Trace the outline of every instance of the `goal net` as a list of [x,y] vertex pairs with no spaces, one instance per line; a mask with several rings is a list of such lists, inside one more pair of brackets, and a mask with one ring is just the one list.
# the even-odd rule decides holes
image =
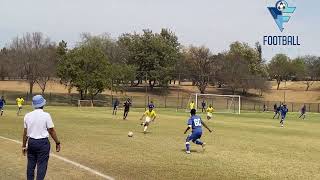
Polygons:
[[108,103],[107,105],[107,101],[95,100],[78,100],[78,107],[107,107]]
[[[238,95],[228,95],[208,94],[200,94],[196,93],[198,94],[191,94],[188,101],[186,109],[186,111],[190,112],[190,103],[193,101],[198,112],[205,112],[207,107],[210,105],[215,109],[215,113],[231,113],[240,114],[241,108],[241,97]],[[203,105],[205,105],[204,109]]]

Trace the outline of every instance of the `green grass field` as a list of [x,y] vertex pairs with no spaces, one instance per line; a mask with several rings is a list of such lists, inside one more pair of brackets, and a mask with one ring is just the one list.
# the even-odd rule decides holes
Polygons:
[[[309,114],[305,121],[299,120],[296,113],[289,113],[284,129],[279,127],[279,121],[272,119],[272,113],[242,113],[241,115],[223,114],[216,115],[213,121],[208,122],[209,126],[214,128],[214,133],[210,134],[205,129],[202,140],[207,143],[207,148],[204,153],[199,145],[191,144],[192,152],[189,156],[184,152],[186,135],[182,134],[186,127],[187,113],[180,112],[176,113],[173,109],[157,109],[158,119],[149,129],[150,133],[144,135],[138,121],[144,109],[132,109],[127,121],[122,120],[122,111],[115,117],[111,115],[111,110],[104,108],[86,108],[80,109],[73,107],[50,107],[45,108],[53,117],[57,132],[62,144],[62,149],[59,155],[103,173],[118,179],[135,179],[139,180],[146,179],[320,179],[320,127],[319,114]],[[21,155],[21,145],[4,139],[0,139],[0,179],[25,179],[26,163],[26,157]],[[55,158],[51,157],[47,175],[47,179],[99,179],[100,177]],[[8,106],[4,116],[0,118],[0,136],[21,141],[23,126],[23,116],[16,117],[14,106]],[[134,138],[126,137],[129,130],[134,132]],[[23,112],[30,111],[32,107],[26,107]]]

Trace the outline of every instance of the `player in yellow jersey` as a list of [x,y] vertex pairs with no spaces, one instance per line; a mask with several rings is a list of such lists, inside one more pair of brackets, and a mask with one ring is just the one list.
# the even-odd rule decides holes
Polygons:
[[210,104],[208,108],[206,109],[207,113],[207,120],[210,120],[211,119],[213,115],[214,109],[211,104]]
[[156,118],[156,113],[153,109],[154,106],[150,105],[148,106],[149,108],[149,110],[145,111],[145,112],[140,119],[141,120],[143,120],[144,116],[145,118],[144,122],[143,122],[140,124],[144,126],[144,131],[145,135],[147,133],[147,129],[151,122],[153,122]]
[[195,105],[194,101],[191,101],[189,105],[190,110],[195,109]]
[[16,101],[18,108],[17,114],[19,117],[20,112],[21,112],[24,101],[24,100],[20,95],[20,97],[16,99]]

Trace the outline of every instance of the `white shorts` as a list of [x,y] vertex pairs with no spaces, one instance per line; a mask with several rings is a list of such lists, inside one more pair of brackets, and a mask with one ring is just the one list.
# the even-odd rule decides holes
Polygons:
[[208,117],[212,118],[213,114],[209,112],[207,114]]
[[148,124],[151,122],[151,118],[147,116],[145,119],[145,123],[149,123]]

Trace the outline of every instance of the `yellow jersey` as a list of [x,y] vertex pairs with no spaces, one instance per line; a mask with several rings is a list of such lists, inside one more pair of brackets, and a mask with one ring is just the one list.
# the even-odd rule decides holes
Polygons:
[[214,108],[212,107],[208,107],[206,111],[210,113],[213,113],[214,112]]
[[192,101],[189,105],[190,109],[195,109],[195,103],[192,103]]
[[24,99],[22,98],[17,98],[16,100],[17,104],[19,107],[23,105],[24,101]]
[[156,117],[156,113],[153,109],[151,112],[148,110],[146,111],[145,111],[144,115],[145,115],[150,118],[155,118]]

